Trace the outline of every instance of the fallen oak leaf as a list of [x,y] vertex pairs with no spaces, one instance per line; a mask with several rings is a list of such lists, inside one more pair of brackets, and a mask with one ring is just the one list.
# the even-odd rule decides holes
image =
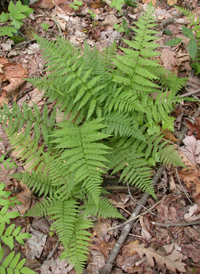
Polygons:
[[[25,81],[24,77],[25,78],[27,78],[27,72],[23,67],[21,64],[7,63],[5,63],[1,69],[2,69],[3,73],[0,73],[0,78],[1,82],[9,81],[9,83],[8,85],[3,87],[1,94],[0,101],[0,106],[4,105],[3,104],[3,103],[8,104],[10,98],[8,98],[12,95],[16,98],[17,96],[16,91]],[[0,60],[1,62],[1,58]]]
[[147,262],[151,267],[154,267],[154,258],[156,262],[160,267],[166,266],[168,270],[169,270],[176,273],[176,269],[181,272],[186,272],[185,267],[185,263],[183,263],[179,260],[182,260],[183,255],[179,252],[177,251],[173,251],[173,253],[167,256],[164,256],[159,254],[151,247],[145,248],[145,245],[144,244],[133,246],[131,248],[137,252],[141,257],[146,254]]
[[200,122],[198,118],[196,116],[195,118],[197,123],[196,124],[192,124],[189,120],[190,119],[185,118],[184,120],[186,121],[188,129],[188,134],[186,135],[191,136],[194,132],[196,135],[196,139],[199,140],[200,140]]

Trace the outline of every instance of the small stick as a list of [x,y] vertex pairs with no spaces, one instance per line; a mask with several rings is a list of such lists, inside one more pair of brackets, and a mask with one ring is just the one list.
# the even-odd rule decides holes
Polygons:
[[[128,190],[129,195],[131,199],[132,199],[134,203],[139,204],[141,203],[139,202],[137,202],[133,197],[131,193],[130,188],[128,182],[126,182]],[[150,209],[149,209],[141,204],[142,207],[148,211],[152,210]],[[151,214],[155,215],[152,211]]]
[[182,227],[186,226],[199,225],[200,225],[200,220],[196,220],[196,221],[187,222],[177,223],[166,223],[152,222],[153,225],[161,226],[163,227],[167,227],[167,228],[171,226],[178,226]]
[[60,36],[63,38],[63,35],[61,29],[55,16],[53,15],[52,17],[57,26],[57,27],[59,31]]
[[196,89],[198,90],[195,90],[191,92],[184,94],[180,95],[179,98],[186,97],[192,95],[193,95],[200,92],[200,89]]
[[53,255],[55,252],[59,244],[59,241],[57,241],[52,251],[50,252],[49,253],[46,260],[50,260]]
[[189,197],[182,184],[178,174],[177,168],[175,169],[176,171],[176,175],[182,190],[183,190],[184,193],[191,205],[193,205],[193,203]]
[[[108,259],[106,263],[102,269],[101,267],[100,273],[103,274],[110,274],[113,266],[113,264],[122,246],[132,227],[134,223],[134,220],[132,220],[132,221],[125,225],[122,230],[119,238],[116,242],[114,247],[109,255]],[[131,219],[138,215],[142,209],[142,208],[141,203],[143,205],[145,204],[149,196],[149,194],[148,193],[144,193],[140,200],[140,202],[141,204],[139,204],[135,207],[134,211],[130,217]],[[154,185],[157,183],[165,168],[162,166],[161,166],[154,177],[153,176],[152,184]]]
[[132,218],[117,226],[112,227],[107,230],[109,231],[114,230],[120,228],[121,228],[132,221],[138,219],[139,217],[148,213],[152,211],[149,210],[151,210],[157,206],[161,201],[161,200],[159,201],[148,209],[140,214]]

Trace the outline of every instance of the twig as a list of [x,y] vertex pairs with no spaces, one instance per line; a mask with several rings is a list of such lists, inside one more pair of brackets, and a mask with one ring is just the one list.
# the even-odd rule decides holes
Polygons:
[[55,252],[59,244],[59,241],[57,241],[52,251],[50,252],[49,253],[46,260],[50,260],[53,255]]
[[14,50],[15,49],[19,47],[23,46],[34,41],[36,41],[36,39],[31,39],[31,40],[20,42],[22,43],[18,43],[18,44],[14,46]]
[[193,203],[189,197],[182,184],[178,174],[177,168],[175,169],[176,171],[176,175],[182,190],[183,190],[184,193],[191,205],[193,205]]
[[52,17],[58,28],[60,36],[63,38],[63,35],[61,29],[55,16],[53,15]]
[[198,90],[195,90],[191,92],[184,94],[180,95],[179,98],[186,97],[192,95],[193,95],[200,92],[200,89],[196,89]]
[[[113,266],[113,264],[123,244],[132,227],[134,223],[134,220],[132,220],[132,221],[126,224],[123,228],[121,232],[121,234],[110,254],[106,263],[102,269],[100,271],[101,274],[110,274]],[[143,205],[145,204],[149,196],[149,194],[148,193],[144,193],[140,200],[140,202],[141,204],[139,204],[135,207],[135,209],[130,218],[131,219],[135,217],[139,214],[142,209],[142,208],[141,203]],[[153,185],[155,185],[158,181],[164,170],[164,166],[160,167],[153,179]]]
[[[128,191],[130,198],[135,202],[133,203],[140,204],[140,202],[137,202],[133,197],[131,193],[130,188],[128,182],[126,182]],[[142,207],[148,211],[149,211],[151,210],[141,204]],[[152,211],[151,214],[155,215]]]
[[200,220],[196,220],[196,221],[187,222],[177,223],[166,223],[152,222],[153,226],[154,225],[165,227],[176,226],[181,226],[179,227],[184,226],[189,226],[196,225],[200,225]]
[[161,23],[161,27],[164,29],[165,29],[167,25],[174,21],[174,19],[181,17],[183,15],[182,11],[181,13],[179,13],[176,15],[172,17],[165,20],[163,20],[165,21]]
[[148,213],[152,211],[149,210],[151,210],[157,206],[161,201],[161,200],[159,201],[148,209],[140,214],[132,218],[117,226],[112,227],[107,230],[109,231],[114,230],[120,228],[121,228],[132,221],[138,219],[139,217]]

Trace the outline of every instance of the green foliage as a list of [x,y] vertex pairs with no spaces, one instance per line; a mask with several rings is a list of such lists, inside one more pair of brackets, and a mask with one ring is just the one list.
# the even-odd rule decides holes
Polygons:
[[123,33],[129,34],[131,30],[128,28],[128,24],[124,18],[123,17],[123,21],[122,24],[118,25],[115,23],[114,22],[113,28],[117,30],[118,32]]
[[9,26],[1,27],[0,32],[0,36],[9,35],[7,36],[13,37],[13,34],[17,32],[23,24],[23,19],[30,16],[29,15],[34,11],[26,5],[21,5],[23,4],[19,1],[18,0],[15,6],[11,0],[8,7],[8,9],[9,13],[6,13],[2,12],[0,16],[0,22],[3,23],[9,21],[9,22],[11,26]]
[[41,25],[44,30],[47,31],[49,27],[49,24],[47,23],[42,23]]
[[136,6],[137,8],[137,1],[135,0],[111,0],[111,4],[110,7],[114,7],[119,11],[121,11],[122,7],[123,4],[127,4],[127,5],[135,8]]
[[71,5],[70,3],[70,8],[71,6],[74,10],[78,10],[79,7],[82,6],[83,2],[82,4],[82,1],[77,1],[75,0]]
[[[108,200],[102,197],[102,175],[109,172],[121,174],[120,180],[136,186],[156,198],[152,184],[152,166],[160,162],[168,166],[172,165],[179,166],[183,165],[174,146],[162,138],[159,127],[173,129],[173,118],[169,116],[174,104],[178,102],[176,95],[185,83],[187,79],[179,79],[163,68],[155,58],[161,54],[155,51],[159,45],[155,43],[157,39],[153,14],[153,8],[151,4],[131,30],[135,32],[134,41],[124,40],[126,46],[120,48],[124,55],[117,55],[115,43],[99,53],[96,48],[92,50],[86,43],[83,50],[58,37],[56,41],[48,41],[40,37],[36,38],[42,49],[48,75],[43,78],[27,79],[31,83],[43,91],[49,103],[54,102],[54,110],[48,113],[48,105],[43,106],[40,110],[34,103],[32,109],[25,104],[21,110],[15,103],[11,112],[5,105],[0,113],[0,119],[4,124],[11,143],[14,149],[20,151],[18,156],[25,164],[29,164],[28,172],[12,175],[17,179],[22,181],[45,198],[42,202],[37,204],[28,211],[26,216],[49,216],[53,221],[53,225],[65,249],[61,257],[68,259],[74,265],[76,272],[81,274],[89,251],[88,247],[91,235],[87,230],[93,226],[92,221],[87,218],[91,216],[122,218],[120,214]],[[63,122],[56,124],[55,119],[55,109],[64,115]]]
[[9,207],[14,207],[15,204],[19,204],[21,203],[15,200],[18,199],[14,197],[10,197],[11,191],[4,191],[5,186],[3,182],[0,185],[0,209],[1,207],[0,214],[0,256],[0,273],[19,273],[34,274],[35,272],[28,268],[23,266],[26,260],[27,259],[20,260],[20,253],[16,254],[13,250],[5,259],[4,252],[4,248],[2,247],[2,243],[8,246],[12,250],[14,247],[14,240],[16,240],[19,244],[23,245],[25,237],[30,239],[31,235],[27,233],[21,233],[21,226],[15,227],[14,223],[10,225],[11,219],[21,216],[19,212],[8,212]]
[[[200,72],[200,19],[198,16],[196,20],[195,17],[195,13],[194,13],[190,11],[185,8],[180,7],[176,7],[177,9],[183,13],[183,15],[187,16],[190,22],[188,25],[191,28],[185,27],[187,26],[182,26],[182,29],[183,35],[189,39],[191,39],[190,40],[187,47],[188,47],[188,51],[193,61],[192,66],[195,70],[198,75]],[[176,38],[177,39],[173,39],[166,43],[166,45],[170,46],[174,46],[179,43],[182,42],[182,39]]]

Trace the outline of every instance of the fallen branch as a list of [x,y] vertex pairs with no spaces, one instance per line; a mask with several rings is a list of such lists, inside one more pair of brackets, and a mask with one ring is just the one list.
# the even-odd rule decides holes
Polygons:
[[151,212],[151,210],[155,208],[159,203],[160,205],[161,200],[159,201],[148,209],[140,214],[132,218],[131,218],[123,223],[119,225],[109,228],[108,231],[114,230],[120,228],[121,228],[132,221],[137,219],[141,217],[139,216],[142,216],[150,212]]
[[[122,246],[132,227],[134,223],[134,220],[130,221],[132,222],[127,223],[124,227],[121,232],[121,234],[110,254],[106,263],[102,269],[101,267],[100,273],[103,274],[110,274],[113,266],[113,264]],[[149,194],[148,193],[144,193],[140,200],[140,204],[139,204],[136,206],[134,211],[130,217],[130,219],[132,219],[136,217],[136,216],[140,214],[140,212],[145,204],[149,196]],[[153,185],[155,185],[158,181],[162,174],[165,168],[163,166],[161,167],[160,167],[156,174],[153,178]]]
[[171,226],[177,226],[181,227],[186,226],[196,225],[200,225],[200,220],[196,220],[196,221],[187,222],[177,223],[164,223],[152,222],[152,224],[158,226],[167,227],[167,228]]

